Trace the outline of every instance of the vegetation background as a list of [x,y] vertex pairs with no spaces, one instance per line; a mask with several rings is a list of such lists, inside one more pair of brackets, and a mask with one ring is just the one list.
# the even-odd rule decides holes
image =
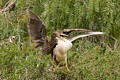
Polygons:
[[[0,13],[0,80],[120,80],[120,1],[118,0],[16,0],[14,9],[12,11],[8,11],[3,13]],[[34,8],[30,9],[37,14],[41,19],[47,28],[48,30],[48,36],[49,38],[52,31],[60,29],[61,30],[65,28],[80,28],[89,29],[95,31],[101,31],[111,36],[109,36],[82,38],[75,42],[73,47],[68,53],[68,64],[71,72],[67,72],[65,67],[62,67],[60,70],[56,71],[52,71],[52,69],[54,65],[54,63],[51,58],[50,55],[41,56],[39,50],[34,48],[33,44],[30,40],[28,36],[27,27],[28,17],[26,13],[26,10],[24,8],[28,5],[30,5]],[[10,43],[8,41],[10,36],[16,36],[20,38],[15,41],[16,42]],[[1,10],[8,0],[0,0],[0,9],[1,7]]]

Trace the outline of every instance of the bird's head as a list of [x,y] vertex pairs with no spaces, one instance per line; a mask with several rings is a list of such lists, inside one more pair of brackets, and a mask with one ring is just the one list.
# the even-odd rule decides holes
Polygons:
[[63,33],[61,33],[60,36],[64,37],[68,37],[68,35]]
[[54,39],[58,38],[62,40],[64,40],[64,37],[67,37],[68,35],[61,33],[57,32],[53,32],[52,37]]
[[60,35],[60,33],[58,32],[53,32],[52,36],[55,37],[61,36]]

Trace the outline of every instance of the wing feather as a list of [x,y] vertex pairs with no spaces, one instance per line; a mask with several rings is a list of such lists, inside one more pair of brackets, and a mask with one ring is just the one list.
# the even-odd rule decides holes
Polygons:
[[64,29],[63,32],[63,34],[67,34],[67,35],[72,32],[90,32],[92,30],[82,29]]
[[46,29],[44,25],[43,26],[42,22],[32,11],[28,10],[29,21],[28,24],[28,32],[31,39],[35,44],[35,47],[42,46],[46,43]]
[[103,32],[88,32],[87,34],[79,35],[74,37],[70,39],[68,39],[72,42],[80,38],[89,36],[94,35],[106,34]]

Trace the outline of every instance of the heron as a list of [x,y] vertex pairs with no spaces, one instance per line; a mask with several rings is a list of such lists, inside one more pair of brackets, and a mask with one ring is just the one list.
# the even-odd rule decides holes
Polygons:
[[[27,10],[28,15],[29,19],[28,24],[28,31],[30,38],[34,44],[34,45],[36,48],[40,46],[40,53],[43,54],[51,54],[51,55],[53,59],[56,63],[57,64],[55,68],[55,69],[60,67],[61,63],[64,62],[65,66],[68,71],[70,71],[68,67],[67,58],[67,54],[68,50],[70,50],[72,48],[73,44],[74,41],[80,38],[89,36],[94,35],[100,35],[105,33],[103,32],[97,32],[85,29],[64,29],[60,31],[62,32],[56,31],[52,31],[54,32],[50,34],[53,34],[51,35],[51,39],[48,39],[47,36],[47,30],[45,26],[37,15],[33,12],[29,10]],[[69,34],[73,32],[85,32],[84,34],[80,34],[71,38],[69,38]]]

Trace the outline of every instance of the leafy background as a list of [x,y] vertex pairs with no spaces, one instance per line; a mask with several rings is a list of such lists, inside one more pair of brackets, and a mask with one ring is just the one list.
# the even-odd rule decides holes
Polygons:
[[[0,14],[0,79],[3,80],[75,80],[119,80],[120,78],[120,23],[120,1],[118,0],[16,0],[14,10]],[[48,31],[47,30],[48,38],[50,37],[51,33],[54,30],[61,30],[65,28],[80,28],[89,29],[95,31],[100,31],[104,32],[110,36],[95,37],[83,38],[75,42],[73,47],[68,53],[68,64],[71,72],[67,72],[65,67],[62,67],[60,70],[56,71],[52,71],[53,66],[55,66],[55,65],[50,56],[50,55],[41,56],[40,53],[39,48],[37,49],[34,48],[33,44],[30,40],[28,36],[27,28],[28,18],[25,8],[27,4],[34,6],[31,10],[37,14],[43,22],[46,27],[47,27]],[[19,38],[13,43],[8,43],[8,38],[11,36],[16,36],[16,34]],[[1,8],[5,5],[8,0],[0,0],[0,8]],[[102,42],[104,45],[99,44]]]

